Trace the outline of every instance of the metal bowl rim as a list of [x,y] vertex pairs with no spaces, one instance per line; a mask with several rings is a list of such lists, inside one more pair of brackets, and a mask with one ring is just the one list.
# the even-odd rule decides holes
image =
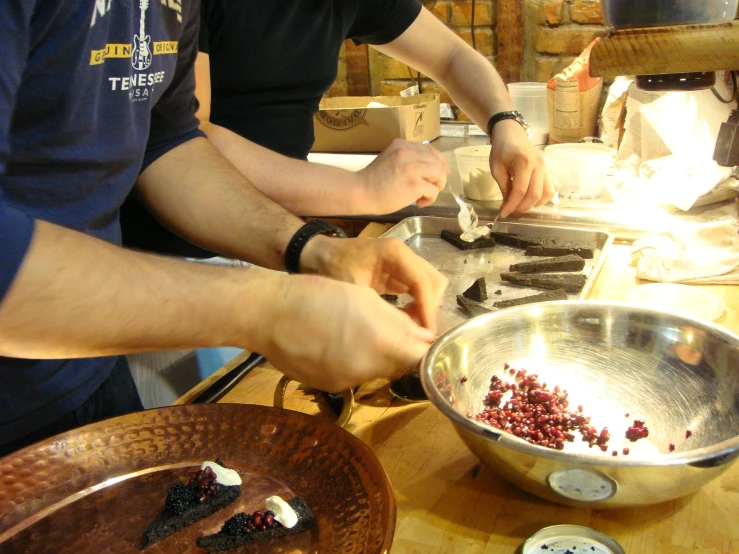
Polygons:
[[[567,462],[574,462],[590,465],[645,467],[680,465],[698,462],[728,454],[739,450],[739,434],[730,439],[709,446],[680,453],[661,454],[656,460],[639,459],[629,460],[619,457],[585,454],[573,454],[531,444],[508,433],[502,432],[464,416],[451,406],[432,382],[430,362],[442,348],[455,339],[469,327],[479,325],[488,320],[493,320],[529,310],[538,305],[521,305],[477,316],[447,331],[438,338],[424,357],[421,363],[421,382],[428,398],[438,409],[454,423],[499,445],[532,455]],[[709,321],[668,310],[646,308],[622,302],[610,301],[564,300],[547,302],[545,307],[554,309],[563,307],[572,308],[637,308],[641,313],[662,316],[668,316],[683,320],[718,335],[722,335],[739,346],[739,336],[724,327]]]

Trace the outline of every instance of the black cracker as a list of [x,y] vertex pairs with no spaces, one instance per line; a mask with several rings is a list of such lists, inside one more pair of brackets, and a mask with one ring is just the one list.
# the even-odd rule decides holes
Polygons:
[[582,290],[586,282],[586,276],[581,274],[531,274],[509,273],[501,273],[502,280],[525,286],[555,290],[562,289],[568,292],[578,293]]
[[486,237],[480,237],[472,242],[463,241],[460,237],[460,233],[456,233],[448,230],[441,230],[441,238],[454,246],[460,250],[469,250],[483,248],[490,248],[495,246],[495,239],[490,236]]
[[560,289],[561,290],[548,291],[543,293],[526,296],[513,299],[495,302],[493,303],[493,307],[498,308],[504,308],[534,303],[558,300],[567,300],[568,298],[566,292]]
[[581,257],[574,254],[559,257],[555,257],[539,260],[519,263],[510,265],[509,271],[513,272],[526,273],[566,272],[575,272],[580,271],[584,268],[585,260]]
[[463,296],[469,299],[480,302],[484,301],[488,298],[485,280],[482,276],[476,280],[468,289],[463,292]]

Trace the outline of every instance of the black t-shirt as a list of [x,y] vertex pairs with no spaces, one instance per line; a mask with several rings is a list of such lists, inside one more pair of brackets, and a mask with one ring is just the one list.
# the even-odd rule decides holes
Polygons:
[[252,0],[201,0],[200,51],[210,54],[211,88],[212,92],[211,121],[266,147],[292,157],[305,158],[313,145],[314,138],[312,117],[317,110],[321,98],[336,78],[339,52],[344,40],[351,37],[356,43],[385,44],[397,38],[413,23],[422,8],[418,0],[279,0],[268,2]]
[[[312,116],[317,111],[321,97],[336,79],[339,51],[346,38],[371,44],[385,44],[397,38],[413,23],[422,9],[418,0],[278,0],[263,2],[252,0],[201,0],[200,49],[210,55],[212,100],[211,121],[268,148],[295,158],[306,158],[314,142]],[[205,258],[215,255],[190,244],[162,227],[137,200],[132,197],[127,199],[121,209],[122,244],[129,247],[170,255]]]

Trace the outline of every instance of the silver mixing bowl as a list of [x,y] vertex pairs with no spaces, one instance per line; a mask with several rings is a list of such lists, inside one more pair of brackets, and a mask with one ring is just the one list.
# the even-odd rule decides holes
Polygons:
[[[739,455],[739,337],[716,325],[670,313],[621,304],[580,301],[560,301],[507,309],[476,317],[445,333],[433,346],[422,363],[421,380],[429,399],[449,418],[465,443],[477,457],[516,485],[540,497],[566,505],[611,508],[653,504],[689,494],[724,472]],[[606,425],[611,435],[607,453],[588,446],[577,433],[561,452],[535,445],[475,420],[473,415],[481,412],[492,375],[512,381],[503,363],[538,374],[550,389],[557,385],[568,391],[571,411],[581,404],[599,430]],[[649,437],[632,443],[623,436],[635,419],[644,420],[650,432]],[[628,456],[621,454],[624,446],[631,450]],[[675,452],[668,451],[669,443],[675,443]],[[686,430],[692,430],[692,436],[686,440]]]

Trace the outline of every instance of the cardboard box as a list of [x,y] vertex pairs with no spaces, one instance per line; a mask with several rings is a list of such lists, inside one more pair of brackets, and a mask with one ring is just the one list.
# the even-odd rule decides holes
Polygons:
[[[379,152],[386,148],[394,138],[401,138],[415,142],[430,141],[440,137],[440,102],[438,94],[422,94],[409,97],[392,96],[370,97],[343,97],[325,98],[321,101],[319,112],[314,115],[315,142],[312,150],[316,152]],[[369,103],[379,103],[385,106],[374,106]]]

